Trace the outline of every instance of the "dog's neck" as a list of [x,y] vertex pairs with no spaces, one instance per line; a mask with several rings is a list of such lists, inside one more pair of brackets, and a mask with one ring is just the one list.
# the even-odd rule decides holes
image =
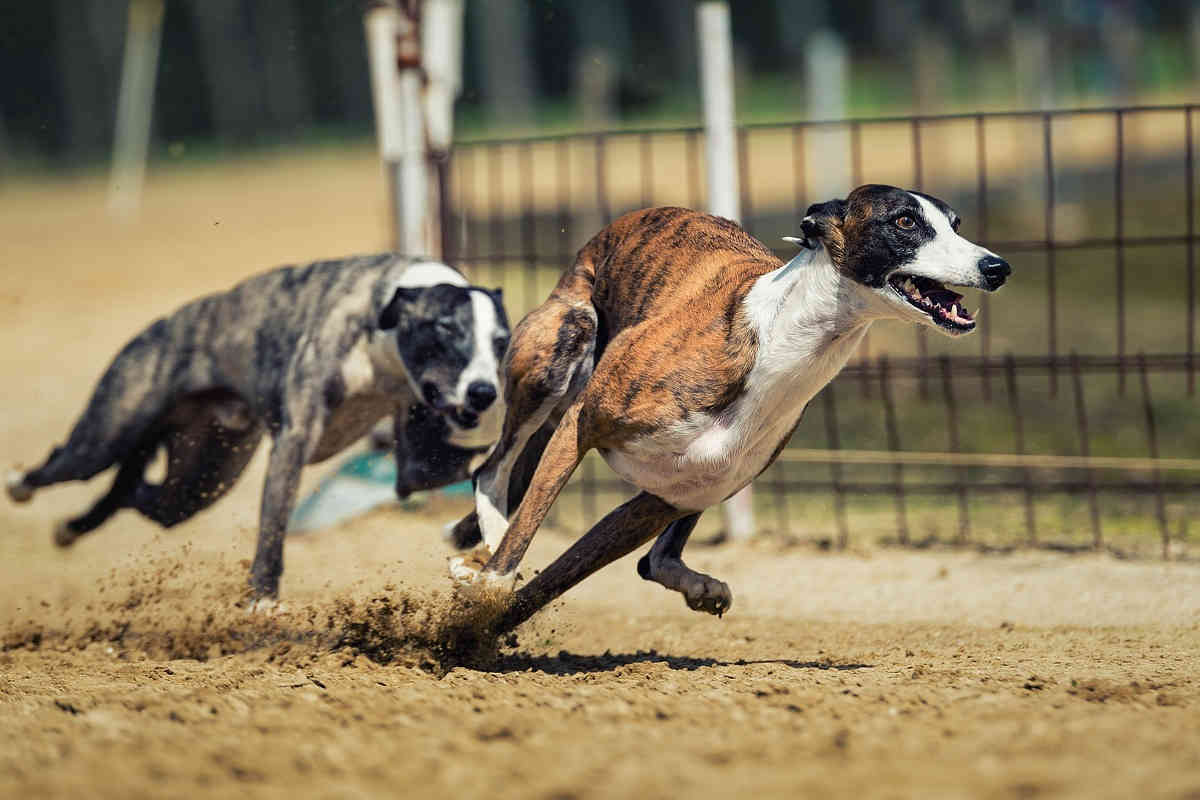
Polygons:
[[846,363],[873,321],[879,317],[878,309],[862,286],[837,270],[824,246],[812,250],[805,250],[783,266],[759,278],[746,297],[744,309],[758,336],[755,370],[761,376],[793,377],[804,380],[817,377],[822,387]]

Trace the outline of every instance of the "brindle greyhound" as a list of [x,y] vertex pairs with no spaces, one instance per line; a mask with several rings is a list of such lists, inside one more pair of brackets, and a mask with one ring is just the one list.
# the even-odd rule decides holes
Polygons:
[[452,537],[462,546],[482,539],[492,554],[480,571],[463,557],[451,563],[457,577],[511,581],[532,537],[558,494],[587,451],[597,449],[613,470],[642,491],[612,512],[517,593],[498,627],[512,629],[585,577],[661,533],[638,567],[640,576],[682,593],[690,608],[722,615],[733,598],[725,583],[687,568],[680,554],[702,511],[741,490],[775,460],[797,425],[808,401],[840,371],[874,321],[891,317],[927,325],[953,337],[972,331],[976,322],[945,283],[995,291],[1012,271],[1003,259],[958,235],[959,217],[946,203],[923,194],[875,184],[855,189],[848,198],[810,206],[802,224],[804,252],[786,264],[732,221],[681,208],[650,208],[621,217],[586,244],[545,302],[516,327],[505,363],[508,407],[500,443],[476,476],[476,511],[457,524]]

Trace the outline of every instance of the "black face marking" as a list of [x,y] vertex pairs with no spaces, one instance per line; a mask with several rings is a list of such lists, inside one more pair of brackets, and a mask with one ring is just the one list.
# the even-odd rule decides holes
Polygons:
[[[507,318],[500,300],[500,292],[447,284],[438,284],[430,287],[402,287],[397,289],[391,301],[381,314],[379,322],[381,329],[394,330],[400,357],[428,403],[438,410],[450,410],[461,374],[476,353],[476,335],[492,337],[479,345],[492,348],[499,360],[507,349],[509,338]],[[483,294],[493,305],[497,326],[491,331],[478,331],[472,299],[474,293]]]
[[400,287],[380,317],[380,328],[394,329],[398,351],[410,375],[427,396],[426,400],[441,408],[453,393],[458,377],[468,364],[473,353],[475,324],[470,289],[445,283],[419,288]]
[[936,231],[914,194],[920,194],[946,215],[952,227],[958,227],[959,216],[943,201],[922,194],[884,185],[865,185],[854,190],[846,200],[835,200],[811,206],[802,225],[804,236],[821,240],[827,247],[835,263],[844,274],[871,288],[881,288],[889,274],[914,260],[918,249],[936,236]]
[[933,205],[947,217],[953,230],[957,231],[961,223],[961,218],[957,212],[945,202],[940,199],[916,190],[909,190],[910,193],[918,196],[928,201]]

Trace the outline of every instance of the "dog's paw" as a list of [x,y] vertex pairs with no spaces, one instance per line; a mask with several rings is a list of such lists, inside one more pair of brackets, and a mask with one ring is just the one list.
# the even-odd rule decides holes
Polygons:
[[448,565],[450,576],[456,581],[463,583],[474,583],[482,579],[484,567],[492,555],[486,547],[482,546],[449,558]]
[[55,526],[53,532],[53,541],[55,545],[61,548],[66,548],[72,546],[79,537],[81,535],[73,529],[68,520],[61,520]]
[[277,615],[283,613],[287,610],[286,606],[275,598],[267,597],[257,597],[250,600],[245,606],[244,610],[247,615],[267,616],[268,617]]
[[696,572],[686,583],[681,591],[688,606],[691,610],[701,611],[721,617],[732,606],[732,593],[727,584],[714,578]]
[[18,470],[13,469],[7,473],[5,482],[7,494],[13,502],[20,503],[27,503],[33,496],[35,490],[24,483],[24,473]]
[[507,593],[514,591],[517,578],[516,572],[505,574],[489,571],[484,569],[491,555],[485,545],[474,549],[467,553],[448,559],[449,572],[453,580],[461,586],[468,586]]

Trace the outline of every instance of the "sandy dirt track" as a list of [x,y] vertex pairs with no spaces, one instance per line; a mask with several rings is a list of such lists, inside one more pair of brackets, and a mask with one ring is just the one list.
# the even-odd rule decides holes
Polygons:
[[[0,499],[0,797],[239,795],[269,797],[457,796],[550,798],[724,796],[899,797],[1200,797],[1200,567],[1035,553],[1011,556],[867,550],[835,556],[771,543],[689,551],[692,565],[731,582],[734,608],[723,620],[690,613],[679,598],[636,578],[632,556],[598,574],[524,628],[490,660],[470,661],[438,650],[439,638],[453,612],[438,529],[462,509],[440,502],[420,513],[377,512],[334,530],[289,542],[283,613],[250,617],[236,606],[252,549],[263,453],[235,490],[215,508],[169,534],[126,512],[66,553],[48,542],[53,521],[83,508],[105,481],[47,491],[20,508]],[[316,159],[307,166],[263,164],[245,175],[181,176],[170,186],[152,181],[145,224],[116,230],[101,219],[102,187],[91,181],[0,194],[0,232],[7,247],[0,344],[6,380],[0,459],[30,464],[63,436],[108,358],[140,325],[192,296],[274,263],[379,248],[382,242],[376,175],[368,161],[341,165]],[[535,569],[568,545],[566,533],[547,529],[536,540],[525,563]]]

